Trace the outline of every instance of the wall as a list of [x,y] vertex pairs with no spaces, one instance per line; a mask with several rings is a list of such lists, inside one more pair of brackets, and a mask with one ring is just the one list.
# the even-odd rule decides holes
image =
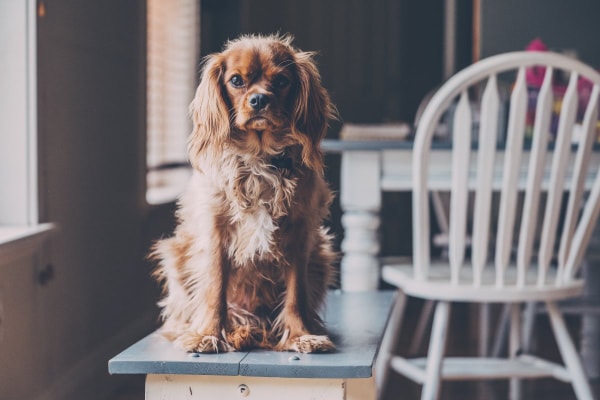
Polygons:
[[[389,0],[364,1],[360,0],[288,0],[284,2],[273,0],[250,1],[246,0],[202,0],[202,54],[219,51],[225,41],[236,37],[241,33],[292,33],[295,38],[295,44],[303,50],[316,51],[323,82],[330,92],[340,112],[343,122],[374,123],[396,121],[412,121],[420,101],[424,95],[441,81],[442,70],[442,57],[443,1],[424,2]],[[334,126],[330,136],[336,136],[338,127]]]
[[481,58],[507,51],[522,50],[529,42],[538,36],[554,51],[571,50],[576,50],[578,57],[593,66],[600,67],[600,53],[597,40],[600,35],[600,25],[597,20],[600,13],[600,2],[593,0],[579,0],[575,2],[567,2],[559,0],[529,0],[525,1],[513,0],[495,1],[479,0],[481,4],[479,29],[480,33],[480,48]]
[[[150,267],[144,259],[150,237],[168,229],[170,210],[149,209],[144,202],[145,180],[145,2],[112,0],[93,2],[55,0],[46,3],[44,16],[38,18],[38,52],[40,220],[57,223],[59,229],[48,245],[32,255],[24,256],[2,266],[0,273],[5,320],[0,348],[0,399],[98,399],[120,382],[118,377],[108,377],[107,359],[155,327],[157,287],[149,277]],[[46,260],[53,266],[53,278],[43,285],[36,281],[36,272],[47,265]],[[165,226],[158,226],[157,220],[167,221]]]

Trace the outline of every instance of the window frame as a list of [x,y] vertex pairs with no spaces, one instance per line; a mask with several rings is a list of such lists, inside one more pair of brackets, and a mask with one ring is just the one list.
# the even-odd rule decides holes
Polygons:
[[35,251],[50,233],[57,228],[53,223],[40,223],[39,207],[38,168],[37,80],[37,24],[38,6],[36,0],[28,0],[21,2],[0,2],[0,50],[6,57],[0,65],[0,266],[31,251]]
[[6,56],[0,68],[0,185],[2,194],[0,198],[0,227],[31,226],[39,223],[38,198],[37,119],[37,93],[36,40],[37,6],[35,0],[27,0],[23,2],[2,2],[0,14],[0,48]]

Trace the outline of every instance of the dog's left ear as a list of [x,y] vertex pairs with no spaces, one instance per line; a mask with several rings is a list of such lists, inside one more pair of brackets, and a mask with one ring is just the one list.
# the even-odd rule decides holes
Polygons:
[[300,138],[307,140],[303,143],[302,162],[315,171],[322,171],[323,167],[322,155],[319,149],[319,143],[326,134],[329,120],[336,118],[336,112],[327,92],[321,84],[321,78],[313,59],[313,52],[299,52],[294,55],[299,82],[293,116],[293,129],[298,133]]

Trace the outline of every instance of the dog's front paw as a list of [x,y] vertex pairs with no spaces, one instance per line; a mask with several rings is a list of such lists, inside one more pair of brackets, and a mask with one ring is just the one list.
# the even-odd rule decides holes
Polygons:
[[304,335],[288,339],[285,345],[285,350],[294,351],[301,353],[315,353],[330,352],[335,350],[335,346],[328,336],[322,335]]
[[220,337],[213,335],[205,335],[197,333],[187,333],[178,337],[175,342],[178,346],[189,352],[208,353],[215,353],[231,351],[232,349],[230,345]]

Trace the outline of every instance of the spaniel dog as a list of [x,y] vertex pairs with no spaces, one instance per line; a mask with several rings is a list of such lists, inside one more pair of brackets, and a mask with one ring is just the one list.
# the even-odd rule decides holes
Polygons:
[[336,257],[331,244],[332,238],[322,224],[328,213],[332,195],[324,179],[323,160],[320,143],[326,132],[329,120],[336,114],[310,53],[293,48],[290,37],[272,36],[244,36],[227,44],[223,52],[209,56],[205,61],[199,86],[190,107],[193,121],[193,129],[189,145],[189,158],[194,170],[189,185],[179,200],[177,214],[178,224],[172,237],[160,240],[155,244],[152,256],[159,261],[155,274],[163,288],[162,308],[163,332],[180,347],[191,352],[216,352],[242,350],[257,347],[284,351],[323,352],[334,350],[334,345],[326,334],[319,312],[332,276],[332,265]]

